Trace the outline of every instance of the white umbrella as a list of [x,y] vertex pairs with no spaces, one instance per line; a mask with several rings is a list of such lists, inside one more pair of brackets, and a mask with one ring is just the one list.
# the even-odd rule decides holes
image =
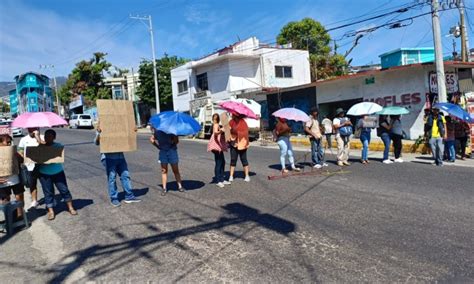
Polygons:
[[372,114],[377,112],[382,111],[383,107],[378,104],[371,102],[362,102],[354,105],[348,110],[347,115],[351,115],[355,116],[366,115]]

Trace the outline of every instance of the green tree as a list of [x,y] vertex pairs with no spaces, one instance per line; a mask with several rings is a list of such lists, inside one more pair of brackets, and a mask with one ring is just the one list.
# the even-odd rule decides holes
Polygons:
[[[160,111],[173,110],[171,78],[171,69],[172,69],[187,62],[187,60],[176,56],[169,56],[166,54],[161,58],[156,60],[158,83],[160,102]],[[139,67],[139,76],[140,84],[137,89],[137,95],[141,101],[151,107],[156,107],[155,90],[154,81],[153,66],[152,61],[146,60],[142,60]]]
[[311,18],[305,18],[300,21],[289,22],[282,28],[277,38],[278,44],[291,44],[293,48],[308,50],[310,57],[311,77],[312,81],[319,79],[324,79],[329,77],[341,75],[346,72],[347,63],[343,55],[331,53],[331,48],[330,46],[331,38],[324,27],[321,23]]
[[97,99],[102,99],[111,98],[111,94],[110,89],[105,86],[103,82],[104,77],[104,73],[109,71],[109,69],[112,65],[105,60],[107,53],[95,52],[90,60],[83,60],[77,63],[75,68],[72,71],[63,87],[59,91],[59,96],[62,102],[63,103],[68,104],[73,96],[82,94],[84,97],[86,105],[93,105]]

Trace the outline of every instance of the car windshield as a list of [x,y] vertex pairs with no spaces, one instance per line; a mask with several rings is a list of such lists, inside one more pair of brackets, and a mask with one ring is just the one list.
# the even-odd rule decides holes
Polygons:
[[0,125],[4,125],[2,126],[6,125],[10,125],[11,124],[7,121],[0,121]]
[[80,118],[83,119],[91,119],[90,115],[81,115]]

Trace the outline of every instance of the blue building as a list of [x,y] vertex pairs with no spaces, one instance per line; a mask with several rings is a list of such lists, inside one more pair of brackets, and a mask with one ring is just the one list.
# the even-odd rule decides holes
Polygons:
[[49,78],[45,75],[33,72],[28,72],[21,75],[15,76],[16,89],[9,91],[10,99],[11,116],[15,116],[26,112],[33,112],[52,111],[54,110],[52,95],[52,91],[49,85]]
[[433,62],[435,59],[435,53],[434,48],[430,47],[421,47],[419,48],[400,48],[383,54],[379,56],[381,59],[381,65],[382,69],[398,66],[414,64],[421,63]]

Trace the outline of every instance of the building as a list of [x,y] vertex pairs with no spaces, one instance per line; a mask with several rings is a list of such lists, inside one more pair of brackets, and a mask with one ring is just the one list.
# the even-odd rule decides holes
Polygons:
[[[398,66],[377,70],[356,73],[327,80],[323,80],[300,86],[285,88],[278,91],[266,92],[245,96],[260,101],[266,100],[268,107],[267,115],[265,117],[262,110],[262,118],[267,121],[264,125],[274,126],[274,119],[269,114],[283,107],[295,107],[309,113],[310,108],[317,105],[320,109],[321,118],[327,115],[333,119],[336,109],[341,107],[347,110],[353,105],[359,102],[366,101],[374,102],[384,106],[403,106],[410,110],[409,114],[403,116],[402,123],[408,139],[416,139],[424,133],[423,110],[437,101],[437,86],[436,67],[433,62]],[[473,78],[474,62],[468,62],[444,61],[448,97],[448,101],[468,103],[467,96],[474,94],[474,83]],[[295,131],[303,129],[295,127]]]
[[49,78],[45,75],[33,72],[28,72],[24,74],[14,77],[16,86],[14,90],[9,91],[10,101],[10,111],[13,117],[26,112],[31,112],[54,111],[54,105],[52,95],[52,91],[49,85]]
[[435,55],[434,48],[430,47],[421,47],[419,48],[400,48],[383,54],[379,56],[381,59],[381,67],[384,68],[421,63],[433,62],[435,59]]
[[188,112],[192,109],[196,109],[210,101],[218,101],[227,99],[250,92],[260,91],[264,89],[281,88],[310,83],[310,76],[309,53],[304,50],[298,50],[283,46],[273,46],[261,44],[257,38],[253,37],[229,46],[198,60],[191,61],[172,70],[171,75],[174,110]]

